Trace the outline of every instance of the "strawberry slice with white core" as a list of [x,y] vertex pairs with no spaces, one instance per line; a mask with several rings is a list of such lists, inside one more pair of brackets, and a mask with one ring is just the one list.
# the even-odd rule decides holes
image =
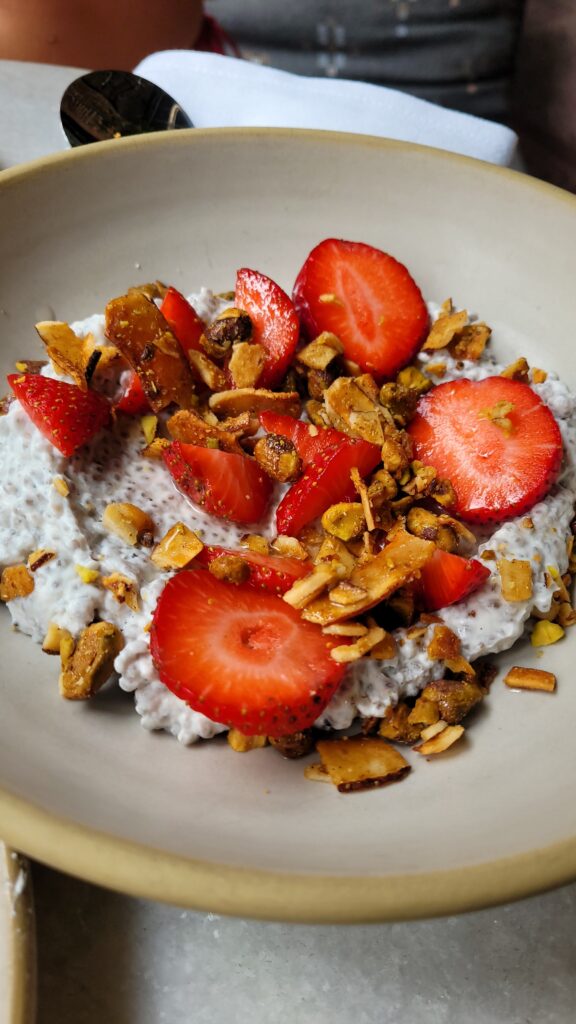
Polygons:
[[362,477],[374,470],[381,459],[380,447],[365,441],[346,437],[339,447],[332,446],[319,454],[313,462],[308,465],[303,474],[292,486],[280,502],[276,514],[277,529],[279,534],[297,536],[304,526],[321,515],[331,504],[353,498],[356,492],[350,476],[351,469],[356,467]]
[[150,642],[152,656],[162,682],[195,710],[220,723],[238,729],[247,735],[259,734],[277,737],[310,727],[330,700],[342,679],[344,668],[329,657],[334,640],[323,635],[319,627],[303,621],[299,613],[277,596],[248,586],[223,583],[204,570],[187,570],[179,573],[168,582],[160,597],[154,614]]
[[250,574],[247,583],[258,589],[264,589],[281,595],[291,588],[295,581],[310,572],[313,567],[310,562],[285,556],[267,555],[247,549],[235,550],[210,545],[204,547],[200,553],[196,556],[195,563],[204,566],[223,556],[234,556],[242,558],[248,565]]
[[417,588],[422,600],[423,607],[430,613],[458,602],[481,587],[490,576],[490,570],[476,559],[466,559],[454,554],[437,549],[429,561],[422,566]]
[[263,388],[272,388],[279,384],[289,368],[298,342],[300,329],[299,320],[291,299],[274,281],[259,272],[243,267],[237,273],[235,295],[235,306],[247,312],[252,322],[252,341],[262,346],[266,353],[266,362],[256,386]]
[[293,289],[293,301],[307,335],[312,339],[324,331],[332,332],[342,341],[346,357],[357,363],[363,371],[373,374],[378,380],[391,377],[412,359],[424,341],[429,321],[428,311],[420,290],[405,266],[388,254],[367,244],[330,238],[323,241],[312,250],[299,273]]
[[440,476],[449,478],[458,496],[453,510],[466,520],[479,522],[498,521],[526,512],[549,491],[558,476],[562,459],[562,441],[559,427],[551,412],[528,384],[498,376],[475,382],[462,379],[438,385],[420,400],[416,414],[408,429],[414,443],[415,458],[436,468]]
[[258,523],[266,512],[272,492],[272,482],[251,457],[175,441],[163,453],[163,457],[172,477],[180,491],[210,514],[239,523],[248,524]]

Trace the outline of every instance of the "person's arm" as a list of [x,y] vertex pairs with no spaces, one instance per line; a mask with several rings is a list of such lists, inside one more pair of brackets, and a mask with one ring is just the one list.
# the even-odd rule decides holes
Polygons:
[[193,46],[199,34],[202,21],[202,0],[0,0],[0,59],[34,61],[97,69],[132,69],[146,54],[163,49],[187,49]]

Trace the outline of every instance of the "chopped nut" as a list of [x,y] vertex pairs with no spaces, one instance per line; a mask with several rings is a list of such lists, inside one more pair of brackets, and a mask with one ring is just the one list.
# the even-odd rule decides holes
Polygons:
[[162,282],[156,279],[156,281],[130,287],[128,290],[128,294],[137,293],[141,293],[150,300],[158,299],[162,300],[165,296],[169,288]]
[[336,740],[325,740],[317,742],[317,749],[331,780],[337,787],[340,792],[349,792],[382,786],[387,783],[401,779],[410,771],[410,765],[398,751],[378,737],[361,736]]
[[221,368],[214,363],[205,353],[190,349],[187,354],[190,365],[195,376],[210,390],[216,392],[225,390],[227,386],[227,380],[225,375]]
[[264,555],[269,555],[269,542],[265,537],[257,534],[246,534],[241,539],[241,544],[253,552]]
[[330,655],[333,660],[339,663],[348,663],[357,660],[365,655],[378,644],[386,638],[386,632],[380,627],[371,627],[366,634],[358,638],[354,643],[341,645],[331,649]]
[[533,594],[532,569],[530,562],[526,560],[512,559],[498,559],[497,566],[500,574],[502,595],[508,602],[518,602],[531,599]]
[[344,348],[339,338],[331,332],[326,331],[321,333],[317,338],[297,353],[297,360],[311,369],[320,370],[325,370],[328,365],[339,355],[343,353]]
[[366,523],[362,503],[341,502],[329,507],[322,515],[321,522],[326,532],[344,541],[348,541],[358,536],[365,528]]
[[252,334],[252,321],[247,313],[235,307],[230,307],[219,314],[213,322],[205,330],[199,342],[212,358],[222,358],[233,344],[248,342]]
[[306,412],[312,424],[319,428],[324,429],[330,427],[331,423],[323,404],[319,401],[315,400],[311,400],[306,403]]
[[535,384],[539,384],[543,383],[547,380],[548,374],[544,370],[536,368],[532,368],[532,382]]
[[158,460],[162,460],[164,451],[171,446],[169,439],[156,437],[154,440],[141,451],[141,456]]
[[239,555],[229,554],[221,554],[210,562],[208,568],[211,574],[217,579],[234,584],[240,584],[246,581],[250,575],[250,568],[248,562]]
[[314,749],[314,734],[311,728],[295,733],[278,737],[268,737],[270,745],[284,757],[291,760],[306,756]]
[[31,594],[34,589],[34,579],[26,565],[22,564],[17,564],[3,568],[0,580],[0,601],[7,602],[17,598],[22,598]]
[[95,694],[103,685],[112,673],[115,658],[122,648],[124,642],[120,630],[109,622],[97,622],[87,627],[80,633],[77,643],[71,650],[69,645],[61,644],[60,651],[62,666],[59,682],[61,696],[71,700],[87,699]]
[[118,603],[121,604],[125,603],[131,610],[138,611],[139,607],[139,594],[137,581],[118,572],[102,578],[102,583],[103,587],[111,592]]
[[155,565],[164,570],[172,570],[184,568],[197,556],[204,546],[199,537],[182,522],[178,522],[169,529],[153,550],[150,556]]
[[422,692],[422,700],[435,704],[439,711],[439,716],[450,725],[458,724],[476,705],[482,701],[486,694],[485,690],[474,680],[452,680],[443,679],[428,684]]
[[327,635],[358,637],[364,636],[368,631],[368,627],[360,623],[352,622],[336,623],[323,627],[322,632]]
[[429,491],[429,496],[433,498],[436,502],[444,508],[452,508],[456,503],[457,497],[451,482],[447,479],[437,477],[430,486]]
[[167,428],[171,436],[176,440],[186,443],[208,447],[211,441],[215,441],[222,450],[238,454],[244,454],[235,434],[223,429],[218,425],[209,424],[197,412],[190,410],[180,410],[171,416],[167,423]]
[[[460,725],[448,725],[433,736],[412,748],[423,756],[431,756],[441,754],[455,744],[464,734],[464,727]],[[432,726],[429,728],[436,728]]]
[[151,445],[155,437],[158,423],[158,417],[152,414],[141,417],[140,423],[145,440],[148,446]]
[[330,368],[325,370],[309,370],[307,374],[307,387],[310,398],[322,402],[326,391],[331,385],[335,378]]
[[245,735],[236,729],[230,729],[227,735],[227,742],[235,752],[248,752],[255,749],[259,749],[265,747],[268,741],[266,735],[253,735],[249,736]]
[[537,622],[532,631],[530,639],[532,646],[538,647],[550,645],[561,639],[565,634],[564,629],[557,623],[542,620]]
[[269,476],[282,483],[292,482],[298,478],[302,471],[302,461],[292,441],[280,434],[268,433],[257,441],[254,450],[256,460]]
[[390,382],[383,385],[380,390],[379,397],[380,403],[388,409],[392,415],[396,423],[401,426],[406,426],[414,414],[421,394],[417,390],[406,387],[398,383]]
[[43,368],[48,364],[43,360],[31,360],[27,359],[23,361],[17,361],[15,364],[15,368],[19,373],[34,374],[39,374]]
[[447,368],[446,363],[442,361],[438,361],[433,363],[428,363],[426,367],[429,373],[436,377],[441,378],[445,376]]
[[271,546],[282,556],[295,558],[302,561],[307,561],[309,557],[307,550],[297,538],[283,535],[278,535]]
[[77,564],[73,567],[83,583],[87,584],[91,584],[100,579],[100,572],[96,569],[87,567],[82,565]]
[[324,399],[327,414],[332,424],[338,429],[352,436],[380,445],[384,443],[384,432],[382,423],[386,410],[366,390],[366,376],[351,378],[338,377],[325,392]]
[[329,596],[329,600],[333,603],[345,606],[352,604],[356,605],[359,601],[363,601],[367,597],[367,592],[364,588],[356,586],[345,580],[330,591]]
[[110,503],[104,510],[102,521],[105,528],[133,547],[139,544],[145,546],[151,546],[153,541],[154,524],[150,516],[138,507],[130,503]]
[[301,401],[297,392],[277,392],[250,387],[231,390],[222,390],[217,394],[212,395],[209,400],[209,408],[220,417],[236,416],[246,412],[257,413],[268,410],[296,417],[299,416]]
[[435,626],[432,637],[427,650],[428,655],[431,660],[449,660],[456,659],[460,654],[460,638],[451,630],[446,626],[441,624]]
[[42,651],[47,654],[54,655],[60,654],[62,640],[65,635],[73,643],[71,635],[68,631],[61,628],[54,623],[49,623],[42,645]]
[[351,467],[350,476],[356,491],[360,498],[366,524],[366,529],[369,532],[375,529],[375,523],[368,493],[367,487],[361,476],[357,467]]
[[500,375],[505,378],[520,381],[527,384],[529,380],[529,366],[526,359],[524,357],[520,357],[510,364],[502,371]]
[[506,685],[511,688],[554,692],[556,688],[556,678],[554,674],[543,670],[528,668],[524,668],[515,666],[510,669],[503,680]]
[[255,387],[264,367],[266,359],[266,353],[262,345],[246,342],[241,342],[234,344],[228,367],[236,388],[242,388]]
[[62,476],[58,476],[53,479],[53,486],[62,497],[66,497],[70,494],[70,489],[68,483]]
[[437,317],[432,325],[430,331],[422,348],[423,351],[436,350],[446,348],[460,330],[468,324],[468,313],[464,310]]
[[432,386],[432,381],[415,366],[408,366],[399,372],[396,379],[398,384],[415,391],[420,395],[426,393]]
[[482,419],[487,419],[494,423],[494,425],[500,428],[506,436],[510,436],[513,431],[513,422],[509,417],[509,413],[513,412],[515,408],[514,403],[502,400],[497,402],[494,406],[480,411],[477,416]]
[[414,507],[409,510],[406,521],[406,528],[410,533],[427,540],[434,541],[437,547],[446,552],[456,552],[459,545],[459,538],[451,526],[442,523],[440,517],[420,507]]
[[414,537],[400,530],[388,544],[376,555],[365,563],[355,568],[348,581],[366,592],[366,597],[353,604],[342,606],[335,605],[327,596],[313,601],[306,607],[303,616],[306,620],[324,625],[344,619],[352,618],[388,597],[396,590],[416,577],[423,564],[431,557],[435,549],[434,544]]
[[400,473],[408,468],[412,459],[413,451],[412,442],[410,436],[404,432],[396,432],[385,437],[382,447],[382,460],[385,470],[394,475]]
[[408,716],[408,721],[412,724],[427,727],[436,723],[441,718],[438,703],[420,696],[416,701],[414,706]]
[[356,559],[350,549],[343,541],[331,535],[324,538],[318,551],[315,558],[315,562],[331,561],[335,559],[341,563],[346,571],[346,575],[350,574],[356,566]]
[[411,465],[413,476],[410,480],[402,483],[403,490],[408,494],[422,497],[429,494],[436,478],[437,472],[435,468],[431,466],[425,465],[418,461],[413,461]]
[[334,560],[330,562],[324,562],[314,567],[311,573],[296,580],[290,589],[284,593],[283,600],[294,608],[302,609],[322,593],[327,587],[336,582],[344,576],[346,571],[340,562]]
[[45,549],[37,549],[28,556],[27,564],[31,572],[35,572],[49,561],[56,557],[56,553],[53,551]]
[[373,647],[369,654],[369,658],[376,660],[389,660],[395,657],[397,653],[397,643],[393,635],[386,631],[383,639]]
[[410,707],[406,703],[402,702],[394,706],[389,705],[385,710],[384,716],[380,724],[378,732],[381,737],[400,743],[412,744],[420,738],[423,725],[409,720],[411,711]]
[[465,326],[458,332],[452,340],[449,346],[449,350],[452,356],[457,360],[461,360],[478,361],[481,357],[491,334],[491,328],[483,322],[472,323]]
[[576,610],[571,606],[569,602],[561,602],[558,611],[558,622],[561,627],[565,629],[570,627],[576,624]]

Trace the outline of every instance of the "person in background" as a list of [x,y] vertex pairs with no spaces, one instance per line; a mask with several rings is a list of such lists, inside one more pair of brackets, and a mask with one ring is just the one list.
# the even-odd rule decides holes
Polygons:
[[133,68],[146,54],[163,49],[199,49],[238,56],[302,74],[358,79],[397,88],[448,107],[511,124],[519,131],[528,170],[576,192],[576,4],[571,0],[356,0],[285,0],[274,4],[267,0],[204,0],[162,0],[151,0],[0,0],[0,59],[30,60],[91,68]]

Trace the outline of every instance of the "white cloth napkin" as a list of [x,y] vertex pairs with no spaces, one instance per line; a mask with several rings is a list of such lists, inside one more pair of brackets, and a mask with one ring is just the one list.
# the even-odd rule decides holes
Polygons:
[[165,89],[181,105],[196,127],[265,126],[323,129],[374,135],[424,144],[506,166],[512,162],[517,140],[515,133],[505,126],[462,113],[449,110],[389,88],[341,79],[308,78],[234,58],[201,52],[176,50],[159,52],[146,57],[135,69],[137,73]]

